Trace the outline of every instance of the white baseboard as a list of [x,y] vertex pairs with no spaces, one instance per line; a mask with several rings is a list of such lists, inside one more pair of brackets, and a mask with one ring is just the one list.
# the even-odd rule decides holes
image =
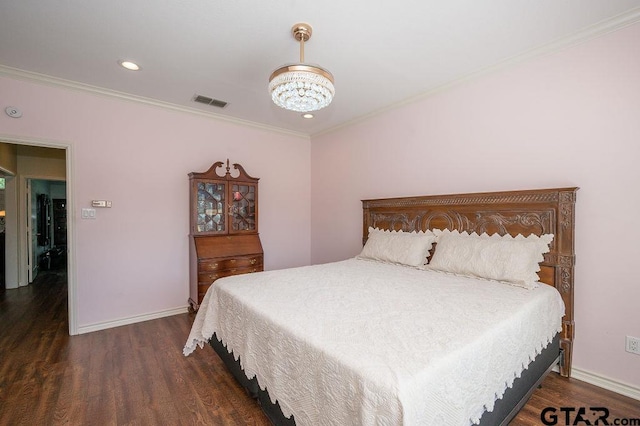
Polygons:
[[176,308],[145,314],[121,319],[117,320],[109,321],[78,327],[78,334],[83,334],[92,332],[136,323],[181,314],[188,312],[188,306],[184,306]]
[[611,391],[640,401],[640,388],[629,384],[623,383],[583,369],[573,366],[571,372],[571,377]]

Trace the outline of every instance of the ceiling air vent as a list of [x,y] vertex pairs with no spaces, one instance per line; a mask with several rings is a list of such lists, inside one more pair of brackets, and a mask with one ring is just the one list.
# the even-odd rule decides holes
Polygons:
[[193,101],[213,106],[220,108],[224,108],[228,103],[223,101],[200,95],[195,95],[193,99]]

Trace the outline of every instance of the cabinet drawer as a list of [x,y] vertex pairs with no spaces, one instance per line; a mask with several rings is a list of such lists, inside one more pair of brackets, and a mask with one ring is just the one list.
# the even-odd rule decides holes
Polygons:
[[250,273],[263,271],[262,265],[257,265],[259,266],[251,267],[233,268],[219,271],[209,272],[200,272],[198,275],[198,284],[210,284],[214,281],[220,278],[228,276]]
[[223,277],[257,272],[263,271],[262,265],[258,267],[240,268],[210,273],[202,273],[198,274],[198,296],[201,301],[204,296],[206,292],[213,283],[216,280]]
[[198,269],[200,272],[209,271],[216,271],[244,267],[257,267],[262,265],[263,260],[262,255],[258,255],[254,256],[240,257],[230,259],[200,260],[198,263]]

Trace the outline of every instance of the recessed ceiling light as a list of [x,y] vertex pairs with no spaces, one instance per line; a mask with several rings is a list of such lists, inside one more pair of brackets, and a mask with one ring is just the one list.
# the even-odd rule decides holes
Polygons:
[[305,113],[301,115],[302,117],[306,119],[310,119],[314,118],[314,115],[310,113]]
[[123,67],[129,70],[136,71],[140,70],[141,69],[140,66],[133,62],[124,60],[121,60],[117,62]]

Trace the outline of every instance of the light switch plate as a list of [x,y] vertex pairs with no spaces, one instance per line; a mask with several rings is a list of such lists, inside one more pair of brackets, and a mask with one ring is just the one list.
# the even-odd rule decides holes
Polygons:
[[95,219],[96,217],[96,210],[92,208],[82,208],[82,212],[81,215],[83,219]]

